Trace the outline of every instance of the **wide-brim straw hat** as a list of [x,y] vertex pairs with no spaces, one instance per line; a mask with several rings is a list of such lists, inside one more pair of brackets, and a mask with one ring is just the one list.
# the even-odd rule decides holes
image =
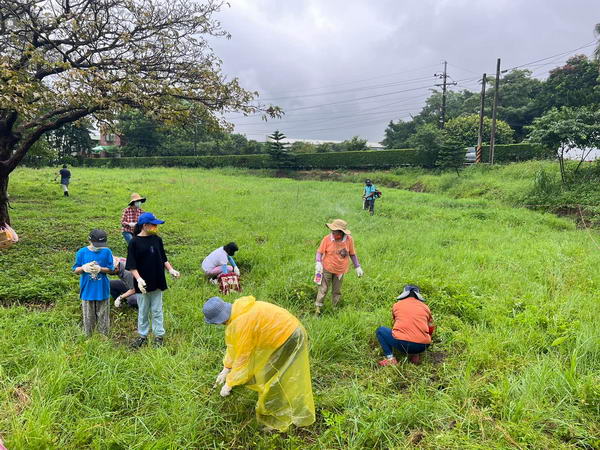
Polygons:
[[131,195],[131,199],[129,203],[129,205],[137,201],[141,201],[143,204],[146,200],[147,199],[139,195],[141,194],[136,193],[132,193]]
[[346,234],[351,235],[351,231],[347,228],[347,222],[341,219],[336,219],[331,222],[332,223],[327,223],[326,225],[330,230],[335,231],[341,231],[345,233]]

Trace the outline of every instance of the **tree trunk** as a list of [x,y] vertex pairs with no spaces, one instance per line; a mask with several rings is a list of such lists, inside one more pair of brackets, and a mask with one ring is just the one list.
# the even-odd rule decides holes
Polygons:
[[9,177],[8,173],[4,173],[3,171],[0,171],[0,228],[6,225],[10,225],[9,208],[8,189],[8,185]]

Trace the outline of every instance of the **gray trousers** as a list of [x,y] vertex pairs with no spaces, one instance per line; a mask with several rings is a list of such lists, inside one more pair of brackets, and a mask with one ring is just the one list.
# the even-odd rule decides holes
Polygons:
[[327,294],[330,285],[332,288],[332,302],[333,306],[337,305],[341,299],[341,295],[342,279],[340,279],[338,275],[335,275],[325,270],[324,269],[323,273],[321,285],[319,287],[315,303],[315,305],[319,307],[323,306],[323,300]]
[[91,336],[95,328],[101,333],[105,335],[108,335],[110,327],[110,303],[109,298],[105,300],[97,301],[92,301],[82,300],[83,326],[84,331],[87,336]]

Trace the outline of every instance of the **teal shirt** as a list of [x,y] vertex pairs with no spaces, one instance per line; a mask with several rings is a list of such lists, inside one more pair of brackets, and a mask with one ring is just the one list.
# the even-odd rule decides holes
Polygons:
[[[374,196],[372,195],[371,194],[374,194],[377,190],[376,186],[373,184],[370,186],[365,186],[364,189],[364,194],[365,198],[373,198],[374,200]],[[370,197],[369,197],[370,195],[372,196]]]

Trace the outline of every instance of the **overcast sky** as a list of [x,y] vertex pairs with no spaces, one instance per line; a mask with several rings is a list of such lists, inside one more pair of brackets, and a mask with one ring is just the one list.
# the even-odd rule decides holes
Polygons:
[[[285,118],[262,123],[259,117],[231,116],[235,131],[260,141],[277,128],[291,138],[342,140],[356,135],[375,142],[380,141],[389,120],[407,119],[419,112],[425,99],[438,80],[433,75],[442,71],[442,61],[447,59],[449,76],[459,84],[451,89],[479,90],[478,80],[483,72],[495,73],[496,58],[502,58],[502,69],[523,65],[541,78],[573,53],[592,54],[593,26],[600,21],[600,0],[275,0],[229,0],[232,7],[223,9],[218,17],[231,36],[231,40],[219,39],[212,44],[222,61],[225,75],[238,77],[245,88],[258,91],[262,102],[280,105],[286,113]],[[533,62],[563,53],[556,57]]]

